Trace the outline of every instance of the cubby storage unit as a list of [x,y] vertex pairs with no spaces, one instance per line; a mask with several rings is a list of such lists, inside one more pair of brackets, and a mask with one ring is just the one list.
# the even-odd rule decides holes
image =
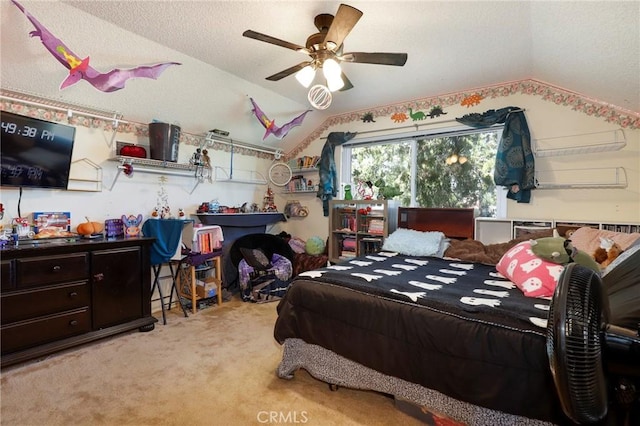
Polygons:
[[583,227],[629,233],[640,232],[640,223],[618,222],[579,221],[567,220],[541,219],[520,219],[498,218],[479,217],[476,218],[474,239],[486,244],[490,244],[506,242],[514,238],[520,237],[529,233],[546,229],[557,229],[560,235],[566,236],[568,231]]
[[380,250],[386,237],[397,228],[397,215],[399,202],[392,200],[330,200],[329,205],[329,261],[336,262],[374,252]]

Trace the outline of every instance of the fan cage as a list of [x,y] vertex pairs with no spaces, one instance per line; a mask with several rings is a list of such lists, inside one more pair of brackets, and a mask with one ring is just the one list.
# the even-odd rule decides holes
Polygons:
[[551,369],[562,407],[566,415],[577,423],[591,423],[599,421],[607,415],[607,396],[602,357],[603,292],[600,279],[591,269],[575,264],[568,264],[559,280],[551,305],[549,314],[547,346]]

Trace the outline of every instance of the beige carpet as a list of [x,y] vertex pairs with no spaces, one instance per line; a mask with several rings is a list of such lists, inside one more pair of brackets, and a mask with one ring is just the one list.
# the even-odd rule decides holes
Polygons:
[[421,422],[395,409],[393,399],[377,393],[343,388],[333,393],[325,383],[316,380],[303,370],[298,371],[293,380],[280,379],[274,374],[283,350],[273,337],[273,326],[276,316],[276,303],[258,304],[244,303],[236,298],[219,306],[210,307],[186,318],[175,308],[169,313],[167,325],[157,324],[154,331],[147,333],[132,332],[51,356],[46,359],[6,368],[1,373],[1,413],[0,422],[3,426],[104,425],[245,425],[278,424],[333,425],[389,425],[394,424],[417,425]]

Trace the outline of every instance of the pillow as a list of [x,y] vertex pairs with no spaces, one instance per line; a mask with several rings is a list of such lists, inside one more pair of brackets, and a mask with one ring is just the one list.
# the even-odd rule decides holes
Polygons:
[[444,252],[449,247],[449,241],[442,232],[436,231],[429,231],[425,232],[401,228],[399,228],[386,238],[383,244],[382,249],[386,251],[391,251],[406,255],[417,256],[433,256],[442,257]]
[[630,247],[625,251],[624,251],[612,262],[602,271],[602,278],[609,273],[615,268],[619,265],[623,263],[627,263],[626,260],[640,250],[640,239]]
[[542,259],[535,255],[531,249],[531,241],[526,241],[518,244],[508,250],[496,265],[496,269],[504,276],[511,281],[528,297],[552,297],[559,277],[565,266]]
[[636,330],[640,321],[640,244],[636,244],[615,260],[610,266],[618,262],[612,269],[607,268],[602,279],[603,286],[609,298],[609,323],[619,326]]
[[574,247],[585,252],[591,256],[599,246],[600,248],[600,237],[611,239],[620,246],[622,250],[625,250],[640,238],[640,233],[624,233],[605,230],[600,230],[587,227],[583,227],[578,229],[571,235],[570,239]]
[[270,260],[261,249],[239,248],[247,264],[257,270],[264,270],[272,268],[272,265]]

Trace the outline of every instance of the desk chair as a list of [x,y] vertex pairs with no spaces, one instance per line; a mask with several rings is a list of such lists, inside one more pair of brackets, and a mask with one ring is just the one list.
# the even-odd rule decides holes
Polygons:
[[151,292],[152,294],[157,286],[162,310],[163,324],[166,324],[165,302],[164,301],[165,297],[162,292],[162,288],[159,282],[161,268],[164,264],[168,265],[171,272],[172,286],[170,291],[168,307],[171,308],[173,293],[175,292],[177,300],[181,307],[185,316],[188,317],[187,312],[178,294],[176,282],[178,271],[174,271],[172,262],[172,258],[176,253],[182,241],[182,231],[185,221],[177,219],[150,219],[145,221],[142,227],[142,232],[144,236],[156,238],[151,248],[151,254],[150,258],[154,276]]

